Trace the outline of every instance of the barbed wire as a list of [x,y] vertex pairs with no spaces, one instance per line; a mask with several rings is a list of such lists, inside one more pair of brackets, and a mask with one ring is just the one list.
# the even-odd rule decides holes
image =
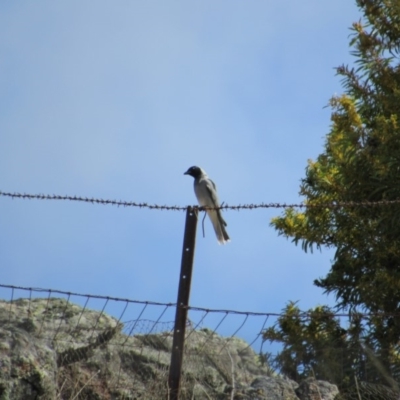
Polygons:
[[[366,201],[355,202],[357,201],[335,201],[327,203],[320,203],[316,204],[296,203],[289,204],[283,203],[267,203],[249,204],[229,205],[224,203],[219,207],[196,207],[201,211],[216,209],[227,210],[246,210],[276,208],[298,208],[303,209],[312,208],[316,209],[321,208],[337,209],[347,207],[351,208],[360,207],[370,207],[387,206],[400,204],[400,199],[394,200]],[[190,206],[179,206],[152,204],[145,202],[138,202],[85,197],[79,196],[40,194],[18,193],[4,192],[0,191],[0,196],[7,197],[14,199],[25,199],[70,201],[83,202],[93,204],[111,205],[115,206],[144,208],[157,210],[178,211],[186,211]]]

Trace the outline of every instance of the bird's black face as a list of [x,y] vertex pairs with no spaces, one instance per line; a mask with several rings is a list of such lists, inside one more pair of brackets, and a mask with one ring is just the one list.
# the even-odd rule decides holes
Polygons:
[[196,166],[193,166],[189,168],[184,174],[192,176],[194,178],[198,178],[201,174],[201,170],[200,168]]

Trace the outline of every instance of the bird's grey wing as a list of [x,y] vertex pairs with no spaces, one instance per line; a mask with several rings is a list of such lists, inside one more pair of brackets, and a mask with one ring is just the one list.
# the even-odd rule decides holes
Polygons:
[[[215,183],[210,179],[208,179],[206,184],[206,188],[213,205],[213,207],[217,207],[216,208],[220,207],[219,199],[218,198],[217,193],[217,189]],[[220,222],[221,223],[225,226],[227,226],[226,222],[223,218],[221,214],[221,210],[216,210],[217,212],[218,218]]]

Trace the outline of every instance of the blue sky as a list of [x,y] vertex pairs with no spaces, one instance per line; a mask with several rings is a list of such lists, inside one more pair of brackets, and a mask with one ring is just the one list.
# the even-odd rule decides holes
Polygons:
[[[330,109],[325,107],[332,95],[344,92],[333,67],[353,63],[348,45],[351,24],[362,16],[353,2],[347,0],[261,1],[117,1],[53,1],[1,1],[0,6],[0,191],[73,195],[183,206],[196,203],[191,178],[183,175],[188,167],[199,164],[217,184],[221,201],[230,205],[265,202],[301,202],[297,192],[308,160],[318,157],[330,125]],[[0,242],[1,283],[162,302],[176,302],[185,213],[50,201],[1,199]],[[281,210],[225,211],[232,243],[219,247],[208,219],[204,240],[199,226],[190,304],[197,307],[263,312],[279,312],[289,300],[299,301],[301,309],[334,302],[313,285],[313,280],[327,274],[334,251],[304,254],[301,249],[280,236],[268,225]],[[259,322],[248,321],[243,336],[252,341],[259,329]],[[236,325],[227,321],[218,332],[231,335]],[[142,317],[154,318],[158,310]]]

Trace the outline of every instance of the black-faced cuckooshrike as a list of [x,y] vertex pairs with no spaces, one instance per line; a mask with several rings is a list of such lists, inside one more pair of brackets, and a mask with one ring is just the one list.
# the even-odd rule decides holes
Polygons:
[[[209,178],[204,170],[196,166],[191,166],[184,174],[192,176],[194,179],[194,189],[199,205],[203,207],[210,207],[217,208],[221,206],[218,199],[216,186],[214,182]],[[216,210],[207,210],[207,213],[212,223],[219,243],[224,244],[230,241],[229,235],[224,227],[228,225],[223,218],[220,209]]]

